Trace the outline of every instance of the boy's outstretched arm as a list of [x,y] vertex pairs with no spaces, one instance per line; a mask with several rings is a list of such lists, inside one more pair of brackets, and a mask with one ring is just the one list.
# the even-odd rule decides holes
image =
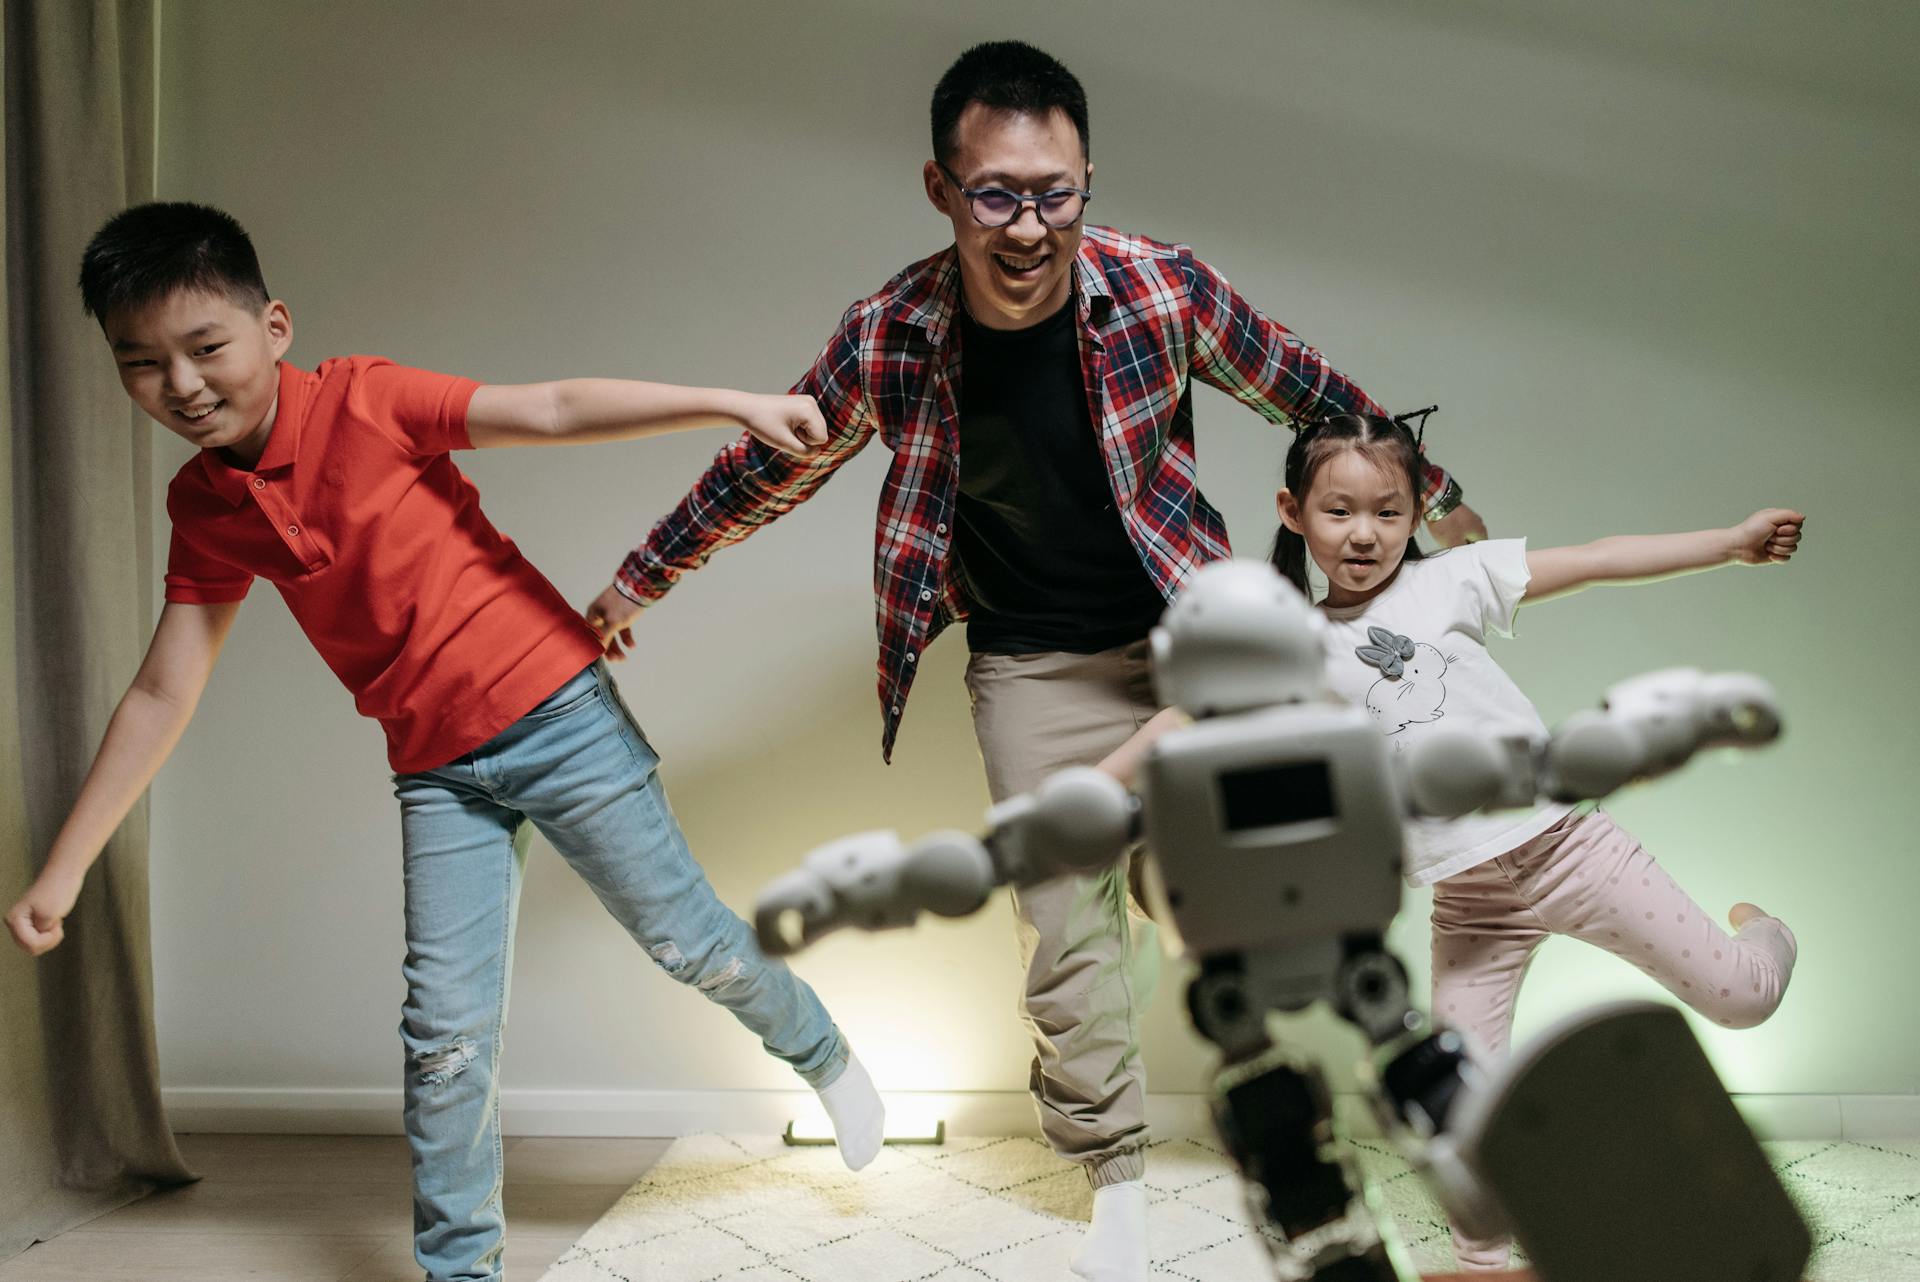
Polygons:
[[1674,534],[1612,537],[1582,545],[1529,551],[1526,558],[1531,578],[1522,601],[1528,603],[1570,593],[1594,584],[1623,584],[1645,582],[1730,564],[1762,565],[1789,560],[1800,540],[1804,515],[1791,509],[1763,509],[1734,527]]
[[786,454],[808,458],[827,442],[826,424],[811,396],[771,395],[625,380],[584,378],[533,384],[482,386],[474,394],[467,411],[467,428],[473,446],[480,448],[616,441],[705,427],[742,428],[767,445]]
[[73,807],[55,839],[39,876],[4,918],[14,941],[31,956],[43,954],[62,942],[64,917],[71,911],[87,871],[167,758],[190,720],[239,607],[239,601],[215,604],[166,603],[139,671],[115,711]]
[[792,392],[818,406],[830,434],[826,446],[797,459],[768,448],[763,440],[745,435],[727,444],[673,510],[654,524],[645,542],[624,559],[613,580],[583,612],[587,624],[600,638],[607,658],[619,661],[633,645],[631,623],[643,606],[661,598],[681,576],[703,565],[719,549],[737,543],[807,500],[879,432],[879,424],[868,406],[862,383],[861,354],[868,346],[869,309],[858,301],[846,310],[837,329]]

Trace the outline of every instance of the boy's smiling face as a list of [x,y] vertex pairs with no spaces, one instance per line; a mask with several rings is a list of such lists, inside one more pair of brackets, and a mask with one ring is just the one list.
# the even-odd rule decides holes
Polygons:
[[117,308],[105,317],[103,329],[118,366],[121,382],[133,401],[154,420],[198,448],[228,450],[235,461],[251,468],[270,436],[278,388],[278,362],[291,343],[291,314],[277,299],[256,312],[215,291],[178,290],[145,305]]

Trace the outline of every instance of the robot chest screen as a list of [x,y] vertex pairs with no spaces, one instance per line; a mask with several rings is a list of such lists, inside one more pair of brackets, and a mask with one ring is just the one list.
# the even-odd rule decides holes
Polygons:
[[1336,817],[1332,778],[1325,760],[1273,764],[1224,771],[1217,777],[1223,821],[1227,830],[1237,832]]

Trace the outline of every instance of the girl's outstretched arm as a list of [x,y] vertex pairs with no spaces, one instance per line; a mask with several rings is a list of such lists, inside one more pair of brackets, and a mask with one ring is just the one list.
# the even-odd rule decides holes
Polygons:
[[1111,775],[1130,788],[1135,783],[1139,769],[1154,742],[1168,731],[1189,723],[1190,719],[1179,709],[1167,708],[1162,710],[1136,731],[1134,735],[1096,764],[1097,768]]
[[1798,547],[1805,517],[1792,509],[1762,509],[1734,527],[1663,535],[1614,536],[1582,545],[1528,551],[1527,562],[1531,577],[1522,602],[1529,603],[1567,594],[1591,585],[1641,583],[1731,564],[1763,565],[1787,561]]

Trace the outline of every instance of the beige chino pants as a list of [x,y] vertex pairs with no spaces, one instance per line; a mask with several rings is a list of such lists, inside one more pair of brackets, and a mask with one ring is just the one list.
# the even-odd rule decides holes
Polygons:
[[[1131,861],[1124,860],[1098,875],[1069,875],[1013,892],[1017,939],[1026,976],[1020,1011],[1036,1047],[1030,1081],[1043,1133],[1057,1154],[1083,1165],[1094,1188],[1141,1177],[1148,1137],[1138,1026],[1157,979],[1160,955],[1157,933],[1132,894]],[[1094,764],[1125,741],[1156,712],[1146,641],[1091,655],[1053,652],[1027,655],[975,654],[965,674],[990,794],[995,802],[1031,790],[1060,767]]]

